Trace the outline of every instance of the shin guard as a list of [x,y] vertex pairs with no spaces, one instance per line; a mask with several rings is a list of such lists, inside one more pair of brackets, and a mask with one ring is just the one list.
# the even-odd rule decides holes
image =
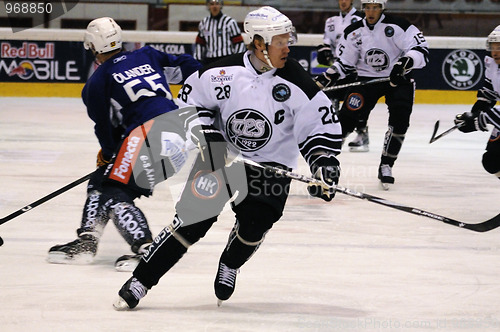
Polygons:
[[405,134],[401,134],[395,133],[392,126],[389,127],[385,135],[381,159],[381,164],[386,164],[392,167],[397,158],[400,151],[405,138]]

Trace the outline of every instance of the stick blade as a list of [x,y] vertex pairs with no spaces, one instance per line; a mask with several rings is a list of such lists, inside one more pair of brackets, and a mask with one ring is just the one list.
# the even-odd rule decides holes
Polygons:
[[476,224],[463,224],[459,226],[461,227],[478,232],[485,232],[490,231],[499,227],[500,225],[500,214],[498,214],[498,215],[486,221]]
[[429,144],[433,143],[436,139],[436,135],[439,128],[440,122],[440,120],[437,120],[434,126],[434,128],[431,138],[429,142]]

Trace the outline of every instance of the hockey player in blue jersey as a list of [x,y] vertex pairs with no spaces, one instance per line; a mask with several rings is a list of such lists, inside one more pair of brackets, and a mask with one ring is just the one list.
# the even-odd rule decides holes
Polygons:
[[97,156],[97,168],[88,184],[87,195],[80,227],[76,230],[78,237],[75,241],[50,248],[48,258],[49,263],[79,264],[92,262],[97,250],[99,239],[109,219],[113,221],[135,255],[125,255],[117,261],[116,269],[131,269],[152,241],[152,235],[144,214],[133,202],[136,197],[152,195],[154,185],[178,171],[185,160],[185,132],[181,122],[176,120],[176,112],[168,113],[179,108],[173,99],[164,71],[168,68],[179,68],[184,78],[200,68],[200,64],[190,55],[175,56],[158,51],[148,46],[128,53],[122,49],[122,32],[120,27],[112,18],[104,17],[90,22],[85,33],[84,48],[92,51],[99,66],[83,87],[82,98],[90,118],[95,124],[94,130],[101,148]]

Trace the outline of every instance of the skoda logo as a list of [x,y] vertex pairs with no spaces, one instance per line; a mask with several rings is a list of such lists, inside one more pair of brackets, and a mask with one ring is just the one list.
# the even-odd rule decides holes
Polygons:
[[473,51],[461,49],[462,50],[455,50],[449,53],[444,60],[442,66],[442,70],[443,76],[447,84],[456,89],[461,90],[465,90],[470,89],[476,85],[481,79],[483,71],[483,62]]
[[272,127],[270,121],[261,113],[252,109],[243,109],[232,114],[228,119],[226,125],[226,133],[229,141],[242,151],[249,152],[258,150],[268,143],[272,135]]

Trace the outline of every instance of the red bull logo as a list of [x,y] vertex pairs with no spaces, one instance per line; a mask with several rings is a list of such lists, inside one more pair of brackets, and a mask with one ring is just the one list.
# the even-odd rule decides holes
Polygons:
[[10,76],[17,75],[21,78],[26,80],[31,78],[34,74],[34,68],[33,64],[29,61],[22,61],[18,66],[10,70],[9,75]]
[[8,42],[2,42],[0,45],[0,58],[18,58],[41,59],[53,59],[55,55],[55,48],[54,43],[45,43],[45,47],[41,47],[35,43],[23,42],[22,47],[17,47],[13,46]]

